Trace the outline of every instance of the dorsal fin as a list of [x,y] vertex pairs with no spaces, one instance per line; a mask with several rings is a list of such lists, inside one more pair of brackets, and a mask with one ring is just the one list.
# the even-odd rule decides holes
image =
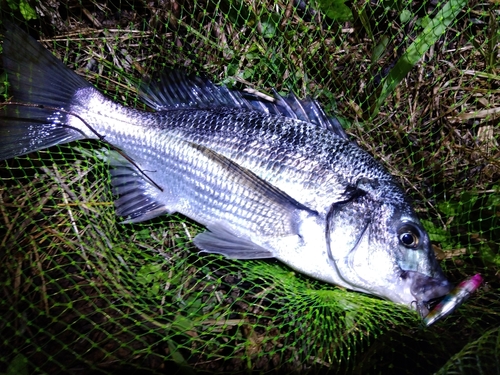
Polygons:
[[152,81],[144,81],[139,87],[139,93],[142,100],[150,107],[158,111],[177,109],[206,109],[218,107],[241,108],[250,108],[246,100],[242,98],[241,92],[229,90],[226,86],[216,86],[209,80],[200,76],[193,75],[189,76],[180,71],[167,71],[162,74],[158,80]]
[[271,115],[278,115],[315,124],[332,132],[343,139],[348,139],[340,123],[336,118],[327,116],[316,100],[309,97],[300,101],[293,93],[284,97],[273,91],[274,96],[271,101],[246,92],[228,89],[225,85],[216,86],[209,80],[203,77],[194,75],[190,76],[181,71],[165,71],[158,80],[143,82],[139,88],[141,99],[149,106],[157,111],[164,111],[176,109],[207,109],[220,107],[229,108],[239,108],[248,109]]
[[300,120],[318,125],[322,128],[327,129],[343,139],[349,139],[337,118],[333,117],[328,117],[317,101],[309,97],[299,101],[296,95],[292,93],[286,96],[282,96],[273,89],[273,101],[266,100],[256,96],[250,97],[245,97],[252,107],[261,112],[276,115],[281,115],[286,117]]

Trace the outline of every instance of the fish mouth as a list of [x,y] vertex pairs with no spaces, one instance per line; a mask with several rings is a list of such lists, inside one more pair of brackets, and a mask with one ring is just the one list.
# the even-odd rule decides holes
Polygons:
[[427,306],[430,301],[444,296],[450,292],[453,286],[442,274],[439,274],[435,277],[431,277],[415,271],[406,271],[405,276],[411,279],[411,284],[410,291],[415,300],[411,303],[416,305],[416,309],[423,319],[429,312],[429,310]]

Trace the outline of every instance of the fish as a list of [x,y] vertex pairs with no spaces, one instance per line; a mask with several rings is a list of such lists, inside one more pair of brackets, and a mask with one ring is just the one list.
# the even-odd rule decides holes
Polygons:
[[372,156],[349,138],[337,120],[327,116],[316,100],[309,98],[300,100],[293,94],[282,96],[275,92],[270,100],[215,84],[201,76],[171,70],[145,80],[139,86],[139,97],[151,110],[141,110],[121,105],[106,97],[87,81],[67,67],[34,39],[15,25],[4,22],[6,29],[3,36],[3,68],[8,77],[10,101],[0,110],[0,161],[53,146],[84,139],[97,139],[111,146],[104,156],[109,164],[115,211],[124,224],[142,222],[165,214],[180,213],[207,228],[192,240],[200,252],[218,254],[233,259],[256,259],[275,258],[296,271],[327,283],[386,299],[418,311],[423,317],[428,313],[427,302],[448,293],[451,287],[435,257],[429,237],[412,207],[412,203],[394,177]]

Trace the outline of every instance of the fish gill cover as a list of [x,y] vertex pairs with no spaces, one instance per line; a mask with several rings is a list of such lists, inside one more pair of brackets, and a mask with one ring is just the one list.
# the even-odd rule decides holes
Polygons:
[[[62,61],[112,99],[128,106],[145,109],[136,92],[140,81],[168,68],[203,74],[230,87],[318,98],[326,112],[340,122],[350,137],[386,166],[413,200],[448,279],[456,284],[475,273],[482,273],[486,283],[467,302],[446,319],[425,330],[416,313],[394,303],[329,285],[301,275],[275,260],[229,260],[219,256],[199,254],[191,239],[204,229],[181,215],[164,216],[139,224],[121,224],[115,213],[108,166],[95,152],[104,146],[99,141],[80,141],[0,162],[0,373],[107,373],[120,371],[162,373],[175,369],[182,373],[294,372],[299,373],[490,373],[498,370],[498,323],[500,311],[498,272],[500,239],[499,10],[495,2],[413,2],[385,1],[380,3],[207,1],[194,2],[72,1],[57,5],[50,1],[9,1],[2,3],[2,18],[13,21],[36,37]],[[8,83],[0,88],[8,101]]]

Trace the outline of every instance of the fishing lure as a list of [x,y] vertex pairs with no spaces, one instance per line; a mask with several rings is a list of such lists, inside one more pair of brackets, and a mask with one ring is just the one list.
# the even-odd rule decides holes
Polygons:
[[443,300],[422,320],[427,327],[433,324],[437,321],[452,313],[457,308],[462,304],[471,296],[473,292],[477,290],[484,280],[480,274],[477,274],[462,282],[447,295],[446,295]]

